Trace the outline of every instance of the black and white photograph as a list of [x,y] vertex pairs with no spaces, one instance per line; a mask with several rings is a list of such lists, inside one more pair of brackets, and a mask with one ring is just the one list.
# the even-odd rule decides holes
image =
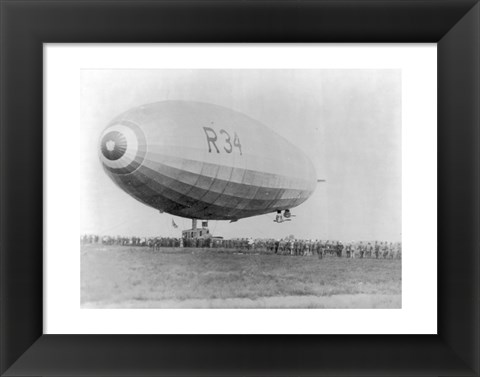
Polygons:
[[219,308],[238,309],[402,309],[402,69],[83,69],[81,73],[80,117],[80,308],[85,309],[214,309]]

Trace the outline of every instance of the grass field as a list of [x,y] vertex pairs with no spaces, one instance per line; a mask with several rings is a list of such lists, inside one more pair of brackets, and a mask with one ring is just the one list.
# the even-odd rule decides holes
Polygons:
[[135,248],[122,246],[84,245],[81,249],[81,303],[83,308],[117,307],[252,307],[308,307],[325,308],[372,307],[401,308],[401,260],[350,259],[333,257],[319,259],[315,256],[291,256],[248,253],[238,253],[231,250],[211,249],[178,249],[166,248],[159,251],[139,247]]

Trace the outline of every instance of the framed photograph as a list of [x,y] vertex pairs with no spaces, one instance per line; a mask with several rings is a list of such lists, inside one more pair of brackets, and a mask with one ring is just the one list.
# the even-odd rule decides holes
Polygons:
[[321,2],[117,2],[7,2],[2,2],[1,99],[2,124],[1,257],[1,371],[3,375],[259,375],[316,374],[478,375],[479,79],[479,5],[477,1],[413,3],[389,1]]
[[[44,45],[46,119],[44,130],[46,143],[47,195],[45,268],[49,272],[45,282],[45,332],[49,334],[86,333],[342,334],[436,333],[436,195],[436,144],[426,151],[424,146],[436,138],[436,46],[405,46],[276,45],[238,46],[215,45],[83,46]],[[55,199],[62,195],[64,180],[80,188],[70,193],[81,200],[68,208]],[[66,168],[65,153],[79,156],[80,172]],[[65,129],[63,119],[68,115],[78,120],[78,133]],[[421,256],[401,258],[414,245],[423,249]],[[76,252],[63,253],[61,244],[76,244]],[[363,326],[344,325],[353,314]],[[192,316],[202,321],[201,328],[187,320]],[[422,132],[409,133],[421,119]],[[305,321],[290,321],[291,315],[300,315]],[[402,186],[417,187],[413,196]]]

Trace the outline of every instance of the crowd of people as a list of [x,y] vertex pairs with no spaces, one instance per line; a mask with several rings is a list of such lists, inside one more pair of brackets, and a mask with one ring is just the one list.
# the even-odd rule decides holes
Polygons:
[[321,258],[329,256],[352,258],[397,259],[401,259],[402,251],[401,242],[371,241],[359,241],[343,242],[339,241],[298,239],[291,238],[279,239],[259,239],[247,238],[223,239],[214,237],[193,239],[169,237],[132,237],[88,235],[81,235],[81,244],[91,244],[98,243],[106,245],[134,246],[147,247],[156,250],[167,247],[191,247],[200,248],[231,249],[239,251],[278,254],[278,255],[309,256],[315,255]]
[[402,251],[401,242],[371,241],[353,241],[344,243],[340,241],[308,240],[294,240],[289,239],[285,240],[268,240],[266,244],[267,249],[275,253],[285,255],[317,255],[320,259],[328,255],[333,256],[351,258],[400,259]]

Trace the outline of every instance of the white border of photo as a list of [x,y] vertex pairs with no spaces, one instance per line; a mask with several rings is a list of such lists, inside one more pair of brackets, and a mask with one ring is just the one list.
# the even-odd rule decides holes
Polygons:
[[[224,45],[154,44],[125,45],[85,44],[44,44],[44,172],[44,240],[44,333],[49,334],[437,334],[437,50],[435,44],[395,45],[255,44]],[[80,73],[82,69],[202,69],[200,68],[254,69],[402,69],[402,309],[118,309],[80,309],[80,183],[79,179],[80,133]]]

